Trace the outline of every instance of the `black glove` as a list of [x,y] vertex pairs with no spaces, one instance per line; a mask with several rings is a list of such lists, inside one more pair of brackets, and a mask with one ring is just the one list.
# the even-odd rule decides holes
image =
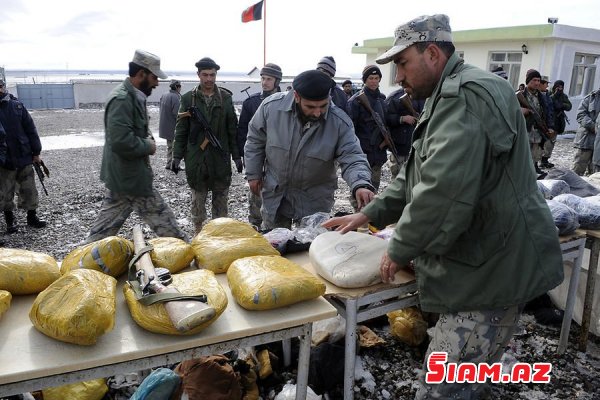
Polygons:
[[236,166],[236,167],[238,173],[242,173],[243,169],[243,164],[242,160],[238,158],[233,160]]
[[180,167],[180,165],[181,159],[175,158],[173,158],[171,162],[170,170],[171,169],[176,175],[181,170]]

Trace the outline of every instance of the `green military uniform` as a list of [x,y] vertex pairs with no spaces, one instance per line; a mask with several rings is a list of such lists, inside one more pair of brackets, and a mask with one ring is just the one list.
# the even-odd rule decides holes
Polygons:
[[195,105],[203,115],[222,146],[222,151],[209,143],[204,143],[207,136],[198,121],[191,117],[179,118],[175,130],[175,141],[173,147],[173,159],[185,159],[185,170],[187,181],[192,190],[192,219],[198,232],[207,217],[205,206],[208,191],[212,191],[212,218],[226,217],[228,213],[227,203],[229,187],[231,183],[231,159],[240,159],[236,138],[237,119],[233,106],[231,92],[215,85],[215,94],[209,97],[202,94],[198,86],[181,97],[180,113],[187,111],[191,105]]

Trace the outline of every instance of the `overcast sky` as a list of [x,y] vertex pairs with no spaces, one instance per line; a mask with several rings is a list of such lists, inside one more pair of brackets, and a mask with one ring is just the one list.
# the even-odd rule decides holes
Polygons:
[[[163,71],[191,71],[199,58],[209,56],[220,64],[223,71],[247,72],[263,65],[263,21],[241,23],[241,12],[258,0],[200,0],[150,1],[106,0],[89,1],[47,0],[0,0],[0,65],[8,69],[125,69],[137,47],[161,56]],[[292,75],[315,67],[321,56],[332,55],[336,59],[338,75],[360,74],[365,62],[365,56],[351,53],[352,44],[368,39],[392,36],[396,26],[419,15],[441,13],[449,15],[452,30],[460,30],[523,25],[546,24],[548,17],[558,17],[560,24],[600,29],[600,2],[596,0],[570,0],[518,1],[514,0],[480,1],[419,0],[415,1],[383,0],[267,0],[267,62],[279,63],[285,75]]]

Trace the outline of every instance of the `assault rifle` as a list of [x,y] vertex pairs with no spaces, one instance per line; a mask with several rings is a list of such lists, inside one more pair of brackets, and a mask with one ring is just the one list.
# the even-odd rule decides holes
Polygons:
[[401,164],[400,159],[390,133],[385,125],[382,120],[380,115],[373,110],[365,93],[361,92],[356,98],[359,104],[360,104],[370,113],[378,128],[383,139],[379,146],[382,149],[387,146],[396,160],[398,164]]
[[525,97],[522,91],[517,91],[516,94],[518,100],[521,107],[525,108],[530,110],[532,115],[534,119],[534,123],[540,131],[541,135],[547,140],[553,141],[556,140],[556,132],[549,129],[546,123],[537,111],[533,108]]
[[155,269],[149,254],[153,246],[147,246],[140,225],[135,225],[133,229],[133,235],[135,255],[130,264],[128,282],[134,291],[138,300],[146,306],[158,302],[163,302],[168,315],[174,327],[181,332],[188,331],[215,317],[215,309],[206,304],[206,295],[194,296],[183,295],[175,288],[169,285],[171,281],[168,270],[159,268]]
[[414,109],[412,102],[408,93],[404,93],[399,99],[405,108],[410,112],[413,117],[418,118],[419,118],[420,114]]
[[45,179],[44,175],[49,178],[49,171],[42,160],[41,159],[39,163],[33,161],[33,166],[36,173],[38,177],[40,183],[46,196],[48,196],[48,192],[44,184],[44,179]]
[[[195,119],[200,125],[205,134],[205,138],[200,147],[203,150],[205,150],[209,143],[213,146],[219,150],[224,153],[224,150],[220,142],[212,130],[212,129],[202,113],[196,106],[190,106],[186,112],[180,113],[178,114],[178,118],[191,117]],[[191,141],[192,145],[196,143]]]

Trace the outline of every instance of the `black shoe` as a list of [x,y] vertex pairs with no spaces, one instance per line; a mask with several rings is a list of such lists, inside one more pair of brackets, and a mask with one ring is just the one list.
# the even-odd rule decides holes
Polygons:
[[545,178],[547,175],[547,173],[542,171],[543,172],[539,173],[536,179],[537,180],[541,180],[545,179]]
[[565,313],[561,310],[551,307],[547,308],[541,308],[534,312],[534,316],[537,322],[541,324],[548,325],[557,325],[561,324]]
[[12,234],[17,232],[18,230],[15,219],[13,211],[4,211],[5,220],[7,225],[6,232],[8,234]]
[[547,161],[549,160],[542,160],[541,164],[540,162],[540,167],[543,168],[550,169],[548,168],[552,168],[556,165]]
[[27,225],[36,228],[43,228],[47,225],[46,221],[41,220],[37,217],[36,210],[31,210],[27,211]]
[[535,161],[534,164],[535,171],[538,175],[543,174],[544,174],[544,170],[543,172],[538,165],[537,161],[536,163]]

